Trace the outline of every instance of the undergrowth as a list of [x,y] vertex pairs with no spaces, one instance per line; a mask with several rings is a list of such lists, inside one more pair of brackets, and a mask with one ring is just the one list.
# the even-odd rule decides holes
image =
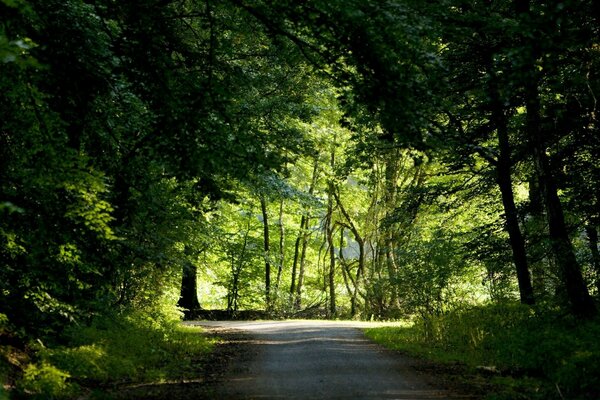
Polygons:
[[[73,326],[67,329],[62,336],[62,345],[44,345],[40,340],[28,345],[31,358],[29,363],[23,366],[20,379],[11,392],[11,398],[52,399],[66,399],[75,398],[85,395],[93,398],[107,387],[123,384],[185,379],[196,375],[198,366],[211,350],[213,342],[201,334],[200,328],[181,326],[177,320],[159,316],[150,317],[146,314],[130,313],[131,314],[98,318],[86,326]],[[3,395],[0,389],[0,400]]]
[[383,327],[366,330],[367,336],[388,347],[441,362],[460,362],[473,369],[485,370],[495,376],[492,380],[500,389],[498,393],[489,394],[489,399],[583,399],[600,398],[600,320],[581,321],[569,316],[559,315],[556,310],[538,309],[516,304],[512,305],[493,305],[451,312],[442,316],[419,320],[409,327]]

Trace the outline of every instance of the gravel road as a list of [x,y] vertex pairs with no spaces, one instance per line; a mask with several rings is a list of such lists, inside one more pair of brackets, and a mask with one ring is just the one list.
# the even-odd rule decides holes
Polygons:
[[231,399],[401,399],[405,400],[446,399],[455,397],[432,385],[431,378],[416,373],[410,366],[410,361],[395,353],[388,351],[366,339],[358,328],[369,326],[369,323],[351,322],[311,321],[237,322],[194,322],[190,324],[241,330],[249,334],[252,342],[250,354],[235,363],[217,391],[216,398]]

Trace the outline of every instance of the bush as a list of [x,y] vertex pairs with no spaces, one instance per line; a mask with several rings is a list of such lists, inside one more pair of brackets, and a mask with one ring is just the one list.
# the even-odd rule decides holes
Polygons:
[[68,382],[69,374],[45,362],[38,364],[31,364],[26,367],[23,378],[20,384],[21,390],[35,399],[62,399],[71,397],[76,392],[76,387]]

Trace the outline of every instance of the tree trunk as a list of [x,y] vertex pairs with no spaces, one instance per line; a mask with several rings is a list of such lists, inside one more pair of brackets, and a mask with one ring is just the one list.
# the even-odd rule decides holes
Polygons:
[[598,232],[595,226],[588,224],[585,229],[588,239],[588,243],[591,254],[592,266],[595,273],[595,282],[598,294],[600,297],[600,255],[598,247]]
[[[389,279],[391,283],[391,304],[399,307],[399,299],[397,285],[398,266],[396,262],[395,249],[396,244],[394,230],[391,223],[388,223],[383,233],[385,259],[388,272]],[[386,217],[390,217],[390,213],[396,206],[397,197],[398,163],[398,151],[396,151],[386,160],[385,167],[385,188]]]
[[533,157],[537,175],[542,189],[548,223],[551,246],[557,263],[562,283],[565,289],[573,314],[583,317],[590,317],[596,314],[596,308],[586,286],[570,240],[565,222],[562,205],[558,196],[556,183],[552,174],[547,154],[542,131],[540,114],[541,110],[536,73],[532,70],[531,75],[525,82],[525,96],[527,115],[526,119],[527,131],[530,137],[533,153]]
[[269,230],[268,219],[267,206],[266,201],[264,196],[260,196],[260,201],[263,223],[264,252],[265,268],[265,299],[267,311],[271,309],[271,298],[270,294],[271,284],[271,275],[270,252],[270,247]]
[[538,85],[540,80],[536,66],[537,52],[537,43],[531,40],[532,34],[530,27],[531,22],[534,16],[530,13],[530,0],[515,0],[516,11],[523,23],[521,30],[523,34],[524,45],[529,47],[523,49],[525,72],[523,83],[526,112],[526,127],[533,153],[533,159],[543,196],[548,223],[550,240],[551,245],[557,264],[562,283],[565,289],[573,314],[581,317],[588,318],[594,316],[597,310],[585,283],[571,243],[565,221],[562,207],[546,150],[546,145],[541,123],[541,106]]
[[192,311],[197,310],[201,308],[198,298],[197,291],[197,265],[186,260],[184,263],[182,270],[182,281],[179,301],[178,301],[177,305],[186,310],[185,314],[186,318],[190,315]]
[[364,272],[365,256],[365,243],[361,236],[355,236],[356,239],[359,245],[359,257],[358,264],[355,281],[354,290],[352,294],[351,303],[351,316],[355,317],[357,313],[358,303],[358,296],[360,284]]
[[526,91],[527,113],[527,128],[532,140],[534,161],[542,189],[548,222],[551,246],[558,266],[562,282],[565,286],[566,292],[574,314],[583,317],[590,317],[596,314],[596,308],[586,286],[570,240],[565,222],[562,205],[558,196],[556,184],[552,175],[540,127],[540,106],[537,85],[529,83]]
[[[307,230],[309,226],[309,216],[308,211],[305,211],[304,215],[302,215],[300,226],[300,231],[296,240],[295,245],[294,258],[292,268],[292,273],[290,289],[290,294],[292,298],[296,297],[293,301],[295,308],[299,309],[301,305],[300,299],[304,274],[304,262],[306,250],[306,246]],[[309,195],[313,195],[318,177],[318,171],[319,155],[317,154],[314,160],[311,182],[308,191]],[[300,271],[298,271],[298,279],[296,284],[296,276],[299,262],[300,266]],[[302,244],[301,250],[299,249]]]
[[301,242],[301,250],[300,255],[299,266],[298,279],[296,289],[296,296],[294,304],[294,307],[299,310],[301,306],[302,301],[301,300],[302,289],[305,272],[305,266],[306,254],[308,238],[308,234],[307,230],[310,224],[310,218],[306,217],[305,222],[305,230],[302,235]]
[[296,290],[296,283],[297,267],[299,259],[300,246],[302,239],[302,235],[304,234],[305,226],[307,218],[306,215],[302,215],[300,223],[299,233],[297,237],[295,242],[294,255],[292,266],[291,278],[290,293],[293,296]]
[[278,224],[279,230],[279,254],[277,274],[275,286],[275,291],[278,292],[280,287],[282,272],[284,267],[285,257],[285,229],[283,221],[284,200],[282,199],[280,203]]
[[354,280],[354,288],[351,299],[351,315],[355,316],[357,312],[357,303],[360,284],[364,269],[365,259],[365,241],[359,232],[355,224],[343,205],[335,187],[333,187],[332,192],[340,210],[347,222],[347,226],[352,232],[359,247],[359,254],[358,265],[355,279]]
[[332,318],[336,316],[336,305],[335,282],[335,247],[333,239],[333,232],[334,228],[332,223],[333,209],[333,197],[332,192],[333,188],[333,184],[329,183],[329,192],[328,205],[325,228],[327,242],[329,249],[329,269],[328,274],[329,296],[329,317]]
[[546,229],[544,219],[543,200],[539,183],[536,177],[529,178],[529,209],[528,220],[526,225],[529,244],[529,257],[532,274],[532,283],[535,296],[545,296],[547,292],[545,276],[550,264],[550,260],[548,260],[546,254],[547,252],[543,240]]
[[[517,209],[515,205],[512,183],[511,170],[511,155],[508,131],[508,123],[495,82],[491,82],[490,92],[490,96],[492,100],[492,120],[495,126],[497,134],[499,153],[496,167],[497,181],[501,194],[505,214],[506,226],[512,250],[514,264],[515,264],[521,303],[531,305],[535,302],[523,236],[519,225]],[[492,80],[496,79],[492,71]]]

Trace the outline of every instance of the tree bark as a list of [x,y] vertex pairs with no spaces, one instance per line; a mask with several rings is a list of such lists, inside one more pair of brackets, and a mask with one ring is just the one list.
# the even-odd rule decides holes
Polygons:
[[512,184],[511,169],[511,153],[508,132],[508,123],[496,85],[495,79],[495,75],[492,71],[492,81],[490,85],[490,95],[492,102],[492,121],[496,129],[499,150],[498,159],[496,165],[496,178],[501,194],[505,214],[506,226],[512,250],[513,260],[516,270],[521,303],[531,305],[535,303],[524,240],[519,224],[517,209],[515,204]]
[[359,254],[358,265],[354,282],[354,288],[351,299],[351,315],[355,316],[357,312],[357,303],[360,283],[364,272],[365,256],[365,240],[360,234],[357,228],[342,203],[337,191],[333,187],[333,195],[341,212],[348,223],[347,227],[351,230],[359,246]]
[[543,196],[548,224],[551,247],[555,257],[561,279],[573,314],[585,318],[589,318],[597,314],[596,307],[588,291],[568,233],[556,183],[551,169],[546,149],[541,121],[541,105],[538,85],[540,80],[536,65],[538,43],[530,39],[534,36],[529,25],[534,16],[531,13],[529,0],[515,0],[515,9],[523,24],[521,28],[523,43],[523,60],[524,70],[523,81],[524,97],[526,109],[526,129],[529,137],[533,155],[533,159]]
[[275,291],[278,292],[280,286],[282,273],[284,267],[285,259],[285,227],[283,222],[284,200],[282,199],[280,203],[278,224],[279,230],[279,254],[277,274],[275,286]]
[[544,202],[546,207],[551,246],[558,266],[562,282],[565,286],[566,292],[574,314],[583,317],[590,317],[596,314],[596,308],[586,286],[568,234],[561,202],[558,196],[557,187],[552,174],[541,130],[540,117],[540,106],[539,95],[536,80],[528,78],[526,86],[527,130],[531,139],[535,166],[544,198]]
[[329,317],[332,318],[336,316],[336,304],[335,281],[335,247],[333,237],[333,231],[334,229],[332,221],[333,213],[333,197],[332,193],[333,189],[333,184],[329,182],[329,192],[328,205],[325,228],[326,237],[329,250],[329,266],[328,275],[329,297]]
[[[292,268],[292,273],[290,289],[290,294],[293,300],[294,307],[299,309],[301,305],[301,301],[300,299],[304,274],[304,264],[306,249],[307,230],[309,226],[309,215],[308,210],[301,216],[300,231],[296,240],[295,245],[294,258]],[[307,193],[311,196],[314,192],[318,177],[318,172],[319,155],[317,154],[314,160],[311,182]],[[296,275],[298,273],[298,279],[296,284]],[[300,265],[299,272],[298,269],[298,262]]]
[[566,291],[573,314],[583,317],[590,317],[596,314],[596,308],[586,286],[569,237],[560,200],[546,151],[541,125],[541,107],[539,95],[537,74],[534,68],[535,62],[535,55],[529,54],[529,73],[525,80],[526,125],[533,152],[533,157],[537,175],[542,189],[548,222],[551,246],[558,266],[561,279]]
[[585,227],[588,240],[588,244],[591,254],[592,267],[593,267],[595,274],[595,283],[597,290],[598,296],[600,296],[600,253],[598,247],[598,232],[595,226],[589,224]]
[[296,288],[294,307],[299,310],[302,305],[301,297],[302,293],[303,282],[305,273],[305,269],[306,253],[308,241],[308,234],[307,230],[310,224],[310,218],[306,216],[305,223],[305,229],[302,234],[301,241],[301,248],[299,264],[298,279],[297,283]]
[[307,219],[306,215],[302,215],[300,223],[299,232],[295,242],[294,255],[292,266],[291,278],[290,293],[293,296],[296,290],[296,281],[297,269],[299,258],[300,246],[303,234],[305,229],[306,219]]
[[260,201],[263,223],[263,229],[265,270],[265,299],[267,311],[271,309],[271,295],[270,291],[271,287],[271,275],[270,252],[270,243],[269,232],[268,217],[266,200],[264,196],[260,196]]
[[544,218],[543,200],[539,183],[536,177],[529,178],[529,206],[528,221],[526,225],[526,233],[529,243],[528,249],[532,275],[532,284],[535,296],[545,296],[547,291],[545,274],[549,267],[550,263],[546,255],[547,251],[544,245],[543,240],[546,230]]
[[178,301],[177,305],[186,310],[185,314],[186,318],[190,315],[192,311],[197,310],[201,308],[198,298],[197,291],[197,266],[193,263],[186,260],[184,263],[182,270],[182,281],[179,301]]
[[[394,230],[389,222],[383,232],[386,266],[387,266],[389,279],[391,283],[391,304],[399,307],[399,299],[397,287],[398,266],[396,261],[395,250],[396,244]],[[396,206],[397,197],[398,163],[397,150],[385,161],[385,191],[386,217],[390,217],[390,213]]]

